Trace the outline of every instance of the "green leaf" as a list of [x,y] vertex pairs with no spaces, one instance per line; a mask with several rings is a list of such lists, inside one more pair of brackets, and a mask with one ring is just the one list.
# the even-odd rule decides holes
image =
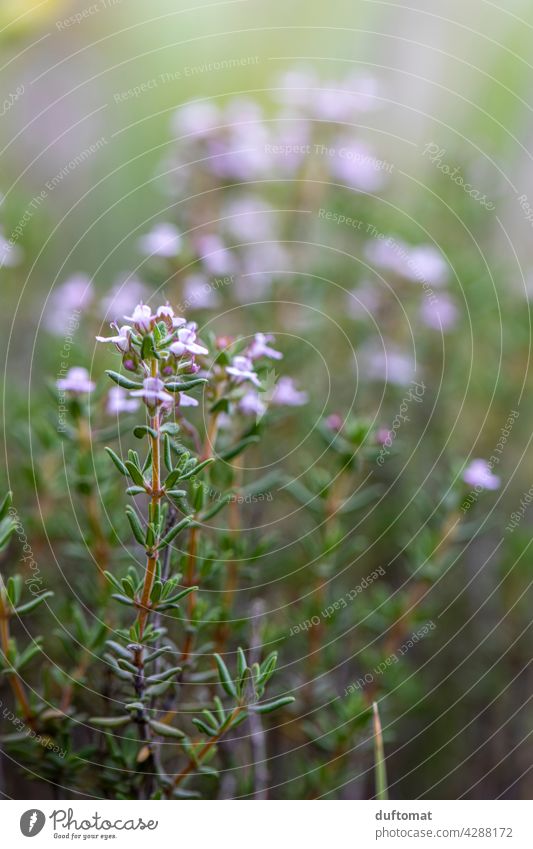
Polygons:
[[7,514],[9,509],[12,505],[13,501],[12,497],[13,495],[12,491],[8,491],[2,500],[0,507],[0,520],[5,518]]
[[31,601],[21,606],[16,608],[16,613],[20,614],[24,614],[29,612],[33,610],[43,602],[47,598],[53,596],[53,591],[47,591],[38,596]]
[[120,717],[93,717],[89,718],[88,722],[93,725],[104,728],[116,728],[121,727],[127,724],[131,721],[131,717],[127,715]]
[[157,549],[161,549],[169,545],[179,532],[190,525],[192,520],[191,516],[185,518],[172,528],[170,530],[161,540]]
[[242,648],[238,646],[237,653],[237,669],[238,677],[241,679],[247,667],[247,663],[245,654]]
[[182,739],[186,735],[180,730],[174,727],[158,721],[149,718],[148,722],[151,728],[158,734],[162,736]]
[[217,455],[220,459],[228,461],[233,459],[245,450],[248,446],[260,442],[260,437],[253,435],[245,438],[232,447],[221,452]]
[[147,489],[143,486],[134,485],[129,487],[126,490],[126,494],[133,496],[143,493],[144,494],[146,494]]
[[171,445],[169,436],[165,433],[163,436],[163,452],[165,465],[169,473],[173,468],[173,464],[171,452]]
[[128,476],[128,470],[123,462],[113,450],[109,447],[105,447],[105,450],[108,454],[116,467],[124,476]]
[[152,333],[147,333],[143,338],[141,346],[141,357],[144,361],[151,359],[156,356],[155,344],[154,339]]
[[140,425],[133,428],[133,433],[136,438],[141,439],[148,435],[154,438],[157,438],[157,431],[147,425]]
[[231,677],[228,669],[223,659],[219,654],[214,654],[214,658],[217,666],[220,682],[226,693],[234,698],[237,698],[237,692],[235,684]]
[[131,379],[121,374],[111,370],[106,370],[106,373],[115,383],[123,388],[130,389],[136,389],[141,388],[142,384]]
[[181,480],[185,480],[189,479],[197,474],[209,465],[215,462],[215,458],[209,458],[204,461],[196,465],[188,471],[181,475]]
[[173,381],[169,381],[165,383],[165,389],[169,391],[174,393],[189,390],[199,385],[204,384],[209,382],[206,378],[196,378],[189,381],[183,381],[179,382]]
[[261,714],[266,714],[278,709],[295,701],[294,697],[288,697],[281,697],[277,699],[267,702],[253,706],[254,712]]
[[140,486],[145,487],[145,482],[142,474],[139,468],[132,462],[128,460],[125,463],[129,476],[131,477],[135,484]]
[[145,546],[145,536],[144,531],[137,514],[133,507],[127,504],[125,511],[133,533],[136,539],[141,545]]
[[213,737],[218,733],[218,729],[213,729],[206,723],[202,720],[198,718],[193,718],[192,722],[197,728],[208,736]]

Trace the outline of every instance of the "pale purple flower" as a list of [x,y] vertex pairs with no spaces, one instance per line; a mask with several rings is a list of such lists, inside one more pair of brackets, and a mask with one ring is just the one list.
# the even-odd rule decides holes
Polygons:
[[58,389],[63,392],[69,392],[76,395],[86,394],[92,392],[95,388],[96,384],[90,380],[89,373],[87,369],[83,367],[71,367],[68,371],[65,377],[57,380],[56,384]]
[[486,460],[482,459],[473,459],[463,472],[463,479],[468,485],[472,487],[490,490],[496,490],[500,487],[501,481],[499,477],[493,474],[490,466]]
[[201,259],[203,264],[209,273],[215,275],[224,275],[229,274],[235,269],[235,261],[233,255],[226,247],[220,237],[213,234],[209,234],[200,237],[197,241],[196,246],[198,254]]
[[348,293],[347,302],[347,310],[351,317],[359,319],[366,319],[378,311],[380,304],[380,297],[378,287],[366,281],[357,288]]
[[183,293],[186,307],[197,309],[209,309],[217,306],[219,299],[216,293],[206,277],[200,274],[191,274],[184,279],[183,284]]
[[414,377],[415,373],[414,363],[411,357],[390,345],[386,350],[371,345],[361,350],[361,357],[362,373],[366,379],[381,381],[401,386],[408,385]]
[[308,393],[297,389],[292,378],[285,375],[279,379],[272,392],[271,400],[272,404],[280,406],[300,406],[308,403]]
[[326,417],[325,422],[326,426],[331,430],[335,432],[340,432],[343,427],[343,420],[341,416],[337,413],[332,413]]
[[110,314],[112,318],[125,315],[134,309],[135,306],[145,297],[146,291],[144,284],[138,278],[126,276],[121,276],[117,281],[109,293],[101,302],[102,313],[105,318]]
[[274,218],[272,208],[260,198],[253,195],[245,195],[231,200],[224,208],[224,225],[227,231],[239,240],[250,241],[270,239],[274,237]]
[[283,354],[269,346],[268,343],[274,341],[274,337],[272,334],[256,333],[252,342],[247,349],[247,354],[252,360],[264,357],[279,360],[283,358]]
[[111,415],[117,415],[121,413],[126,413],[135,411],[139,407],[139,403],[136,399],[130,398],[125,390],[122,387],[116,386],[110,389],[107,396],[106,409],[107,413]]
[[185,353],[189,353],[193,355],[208,355],[208,349],[196,342],[196,327],[192,324],[190,324],[179,329],[177,335],[177,340],[170,345],[170,350],[175,356],[180,357]]
[[143,388],[138,390],[134,390],[130,393],[132,397],[140,397],[150,407],[156,407],[161,405],[170,406],[174,404],[174,397],[169,393],[165,391],[165,384],[159,377],[147,377],[143,382]]
[[452,329],[456,324],[459,314],[456,304],[449,296],[442,294],[437,297],[431,299],[425,298],[420,308],[420,315],[423,322],[430,328],[444,332]]
[[285,175],[292,175],[300,169],[306,157],[310,156],[313,151],[311,143],[311,129],[308,122],[289,120],[294,116],[290,115],[285,118],[281,115],[272,139],[272,146],[268,148],[271,167]]
[[366,257],[369,261],[382,268],[403,276],[409,276],[408,262],[410,255],[410,248],[404,241],[391,236],[384,238],[377,237],[367,243],[364,251]]
[[170,258],[177,256],[180,250],[181,242],[181,235],[175,226],[170,223],[163,222],[154,226],[152,230],[140,238],[138,243],[141,251],[146,255]]
[[198,400],[191,396],[190,396],[183,392],[178,392],[179,400],[179,407],[195,407],[199,405]]
[[216,106],[209,102],[191,102],[185,104],[178,109],[174,115],[172,123],[173,130],[177,134],[204,136],[208,134],[220,123],[220,115]]
[[126,320],[132,321],[136,328],[141,333],[148,333],[152,328],[157,317],[152,314],[150,306],[146,304],[140,303],[135,307],[131,316],[125,316]]
[[156,319],[164,321],[174,329],[181,327],[186,323],[186,319],[175,315],[173,308],[168,303],[159,307],[156,312]]
[[314,96],[314,90],[317,84],[317,76],[312,68],[304,66],[299,66],[285,72],[280,76],[275,94],[278,100],[293,107],[298,106],[303,107],[307,105]]
[[69,323],[75,319],[77,314],[89,306],[93,298],[94,294],[90,277],[84,274],[80,273],[72,276],[54,290],[49,299],[44,316],[44,326],[52,333],[60,335],[64,334]]
[[334,178],[358,190],[372,192],[382,187],[385,181],[383,170],[383,164],[374,156],[369,148],[362,144],[353,142],[347,139],[338,139],[335,156],[328,159],[330,169]]
[[411,247],[408,264],[408,276],[417,281],[425,282],[432,285],[439,286],[445,284],[449,275],[449,267],[446,261],[438,249],[431,245],[424,245],[412,248]]
[[378,444],[384,446],[391,438],[391,431],[384,427],[380,427],[377,431],[375,435],[375,439]]
[[112,343],[116,346],[118,350],[124,353],[130,349],[132,329],[129,325],[124,325],[120,327],[114,324],[110,325],[117,329],[118,333],[115,335],[110,337],[96,336],[96,340],[100,342],[107,343],[107,342]]
[[246,415],[254,415],[258,417],[263,416],[267,409],[267,405],[261,399],[258,393],[252,390],[246,392],[240,400],[238,406],[239,410]]
[[226,367],[226,371],[240,383],[246,380],[250,380],[255,385],[259,387],[262,386],[259,379],[253,368],[252,360],[248,357],[240,355],[234,357],[232,361],[232,365]]

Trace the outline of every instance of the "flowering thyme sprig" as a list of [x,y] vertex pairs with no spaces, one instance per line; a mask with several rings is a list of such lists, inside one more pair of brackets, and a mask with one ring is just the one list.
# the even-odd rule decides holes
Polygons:
[[[135,540],[145,549],[146,565],[142,579],[132,566],[122,581],[107,571],[108,579],[116,591],[112,598],[135,610],[135,620],[129,631],[119,632],[127,646],[108,640],[110,651],[105,657],[115,674],[134,688],[135,700],[126,705],[127,713],[117,717],[93,717],[91,721],[96,727],[120,728],[133,720],[137,725],[141,746],[136,763],[150,762],[150,767],[171,795],[180,795],[179,785],[193,772],[194,765],[207,757],[220,737],[245,717],[248,710],[264,711],[265,707],[246,703],[244,668],[240,670],[241,683],[232,684],[222,659],[214,659],[224,691],[236,702],[221,722],[206,731],[200,720],[194,724],[212,739],[199,746],[197,758],[194,745],[170,721],[174,713],[166,711],[162,722],[155,713],[154,700],[183,679],[184,671],[190,672],[192,641],[200,622],[196,614],[196,558],[201,556],[197,541],[201,526],[226,504],[206,505],[206,488],[198,476],[217,459],[215,448],[218,418],[222,409],[238,411],[237,402],[249,382],[261,387],[254,361],[266,356],[279,359],[281,355],[267,344],[272,337],[258,334],[241,355],[214,357],[217,364],[213,370],[208,363],[209,350],[197,336],[197,326],[176,315],[168,303],[153,312],[148,304],[140,303],[126,319],[128,325],[113,325],[115,335],[97,337],[98,341],[111,343],[122,357],[123,371],[107,370],[107,374],[116,385],[112,399],[117,412],[132,410],[132,405],[142,403],[146,411],[146,423],[133,427],[133,434],[147,444],[144,460],[132,449],[126,458],[119,457],[109,446],[106,450],[118,471],[129,480],[127,495],[148,497],[147,515],[144,519],[131,504],[124,510]],[[163,652],[178,650],[165,636],[161,614],[175,610],[187,596],[189,621],[179,666],[164,668]],[[163,774],[153,736],[178,738],[190,761],[173,781]],[[210,406],[204,446],[194,426],[185,419],[184,411],[199,404],[192,391],[203,386],[207,387],[206,398]],[[171,563],[170,545],[189,527],[184,579],[178,574],[169,574]],[[265,683],[274,670],[275,661],[268,657],[263,672],[256,671],[255,701],[262,696]],[[220,454],[221,459],[233,458],[251,442],[248,436]],[[193,433],[199,454],[192,455],[177,438],[187,438]],[[268,704],[269,710],[290,703],[292,696]],[[152,795],[153,787],[145,773],[145,794]]]

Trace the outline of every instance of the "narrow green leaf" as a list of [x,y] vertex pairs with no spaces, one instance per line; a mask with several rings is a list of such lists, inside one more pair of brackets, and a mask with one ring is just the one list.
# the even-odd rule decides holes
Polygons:
[[253,706],[254,712],[262,714],[266,714],[278,709],[295,701],[294,697],[288,697],[281,697],[277,699],[267,702]]
[[133,533],[136,539],[141,545],[145,546],[145,534],[137,514],[133,507],[127,504],[125,511]]
[[169,545],[179,532],[190,525],[192,520],[191,516],[185,518],[172,528],[170,530],[161,540],[159,544],[158,548],[161,549]]
[[123,388],[130,389],[136,389],[141,388],[141,384],[121,374],[111,370],[106,370],[106,374],[117,384]]
[[162,736],[182,739],[186,735],[180,730],[174,727],[158,721],[149,718],[148,722],[152,729],[158,734]]
[[217,666],[220,682],[226,693],[234,698],[237,698],[237,692],[235,684],[231,677],[228,669],[222,657],[218,654],[214,654],[214,658]]

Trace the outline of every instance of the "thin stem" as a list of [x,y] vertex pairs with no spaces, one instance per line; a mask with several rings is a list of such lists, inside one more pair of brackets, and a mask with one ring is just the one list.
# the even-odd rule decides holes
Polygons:
[[[156,516],[159,503],[162,496],[161,489],[160,460],[160,446],[159,413],[155,410],[154,415],[150,417],[150,427],[156,434],[150,436],[152,455],[152,473],[150,514],[152,518]],[[157,548],[159,540],[157,537],[151,550],[147,551],[147,563],[143,588],[139,605],[138,620],[140,638],[142,639],[150,611],[149,604],[157,567]],[[151,377],[157,377],[158,366],[155,357],[151,363]]]
[[172,785],[175,790],[196,767],[201,765],[211,750],[218,742],[234,721],[242,712],[244,708],[238,705],[228,717],[216,735],[208,740],[196,755],[196,759],[190,759],[187,765],[175,778]]
[[[8,676],[11,687],[16,700],[20,706],[24,719],[31,725],[33,721],[33,716],[23,684],[17,672],[13,670]],[[5,657],[9,658],[9,645],[10,641],[9,622],[8,620],[9,614],[3,600],[0,595],[0,644]]]

